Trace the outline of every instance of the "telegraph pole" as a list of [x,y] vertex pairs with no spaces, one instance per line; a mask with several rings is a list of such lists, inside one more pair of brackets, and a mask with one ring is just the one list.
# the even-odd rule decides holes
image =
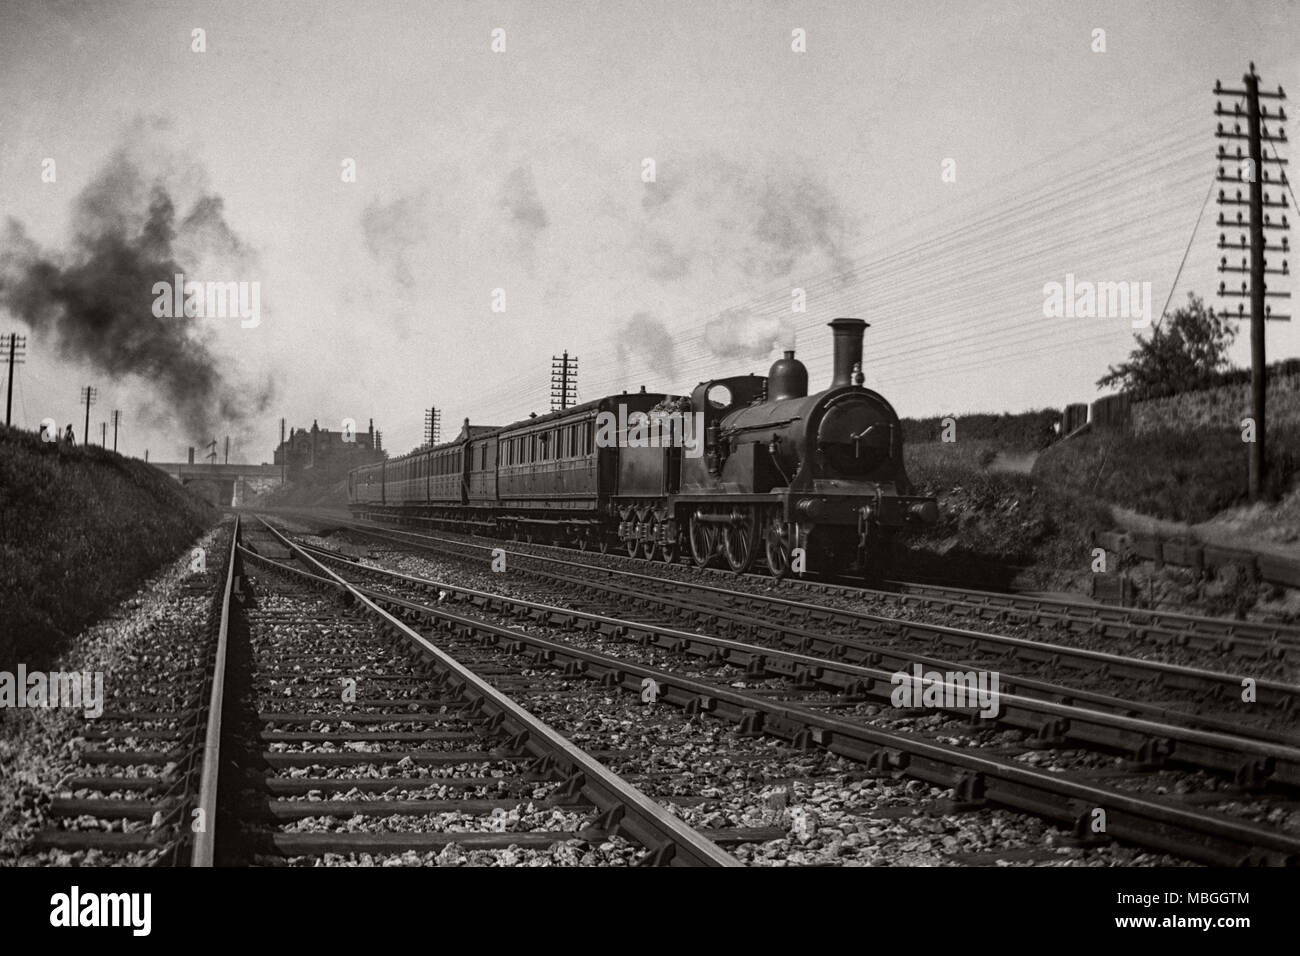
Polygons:
[[113,410],[112,415],[112,422],[114,426],[114,452],[117,453],[118,436],[118,432],[121,419],[121,412],[118,410]]
[[431,446],[440,442],[441,412],[436,406],[425,410],[424,429],[425,446]]
[[285,445],[285,435],[286,419],[282,418],[280,422],[280,444],[282,471],[282,487],[286,481],[286,476],[288,449]]
[[570,357],[567,349],[560,357],[552,356],[551,383],[551,410],[563,410],[576,403],[577,387],[576,383],[578,360],[577,356]]
[[81,396],[85,404],[85,414],[83,432],[83,443],[89,445],[90,441],[89,436],[89,417],[90,407],[97,402],[97,388],[90,386],[82,387]]
[[101,421],[101,447],[106,447],[106,434],[107,422]]
[[[1249,449],[1249,494],[1252,500],[1260,498],[1267,469],[1266,436],[1266,381],[1265,324],[1266,320],[1289,320],[1289,316],[1273,316],[1266,300],[1270,297],[1289,298],[1290,293],[1268,291],[1265,274],[1290,274],[1285,259],[1281,270],[1267,268],[1266,252],[1289,252],[1288,239],[1284,234],[1279,245],[1268,245],[1266,230],[1286,230],[1290,225],[1284,213],[1279,224],[1264,212],[1265,208],[1288,208],[1285,191],[1288,184],[1285,169],[1288,161],[1276,155],[1266,157],[1263,144],[1286,144],[1285,113],[1281,108],[1271,115],[1261,99],[1286,99],[1280,85],[1276,93],[1261,92],[1253,62],[1243,78],[1245,90],[1227,90],[1216,80],[1215,95],[1239,98],[1230,113],[1216,102],[1216,116],[1234,116],[1232,131],[1228,133],[1222,121],[1217,125],[1216,138],[1247,140],[1247,152],[1244,156],[1239,145],[1232,157],[1221,144],[1217,153],[1220,161],[1236,161],[1235,177],[1229,176],[1224,165],[1219,165],[1217,181],[1238,184],[1248,182],[1248,200],[1243,201],[1240,188],[1232,200],[1220,189],[1219,205],[1249,207],[1249,223],[1245,222],[1239,210],[1232,224],[1220,213],[1219,226],[1249,229],[1249,266],[1243,254],[1240,268],[1228,267],[1226,255],[1220,259],[1219,272],[1249,274],[1249,283],[1242,281],[1240,291],[1228,291],[1225,282],[1220,282],[1219,295],[1250,300],[1251,388],[1251,415],[1254,425],[1254,440]],[[1283,188],[1274,202],[1264,190],[1265,185],[1277,181]],[[1220,234],[1219,249],[1229,249],[1225,233]],[[1279,180],[1270,177],[1269,164],[1277,165]],[[1238,248],[1244,253],[1248,240],[1242,234]],[[1244,303],[1238,303],[1238,318],[1244,320]],[[1276,134],[1271,133],[1266,124],[1271,121],[1277,126]],[[1243,134],[1241,123],[1243,118],[1247,127]]]
[[15,365],[25,362],[25,350],[27,342],[26,337],[11,333],[6,336],[0,336],[0,349],[7,350],[8,356],[8,378],[6,412],[6,427],[11,426],[12,397]]

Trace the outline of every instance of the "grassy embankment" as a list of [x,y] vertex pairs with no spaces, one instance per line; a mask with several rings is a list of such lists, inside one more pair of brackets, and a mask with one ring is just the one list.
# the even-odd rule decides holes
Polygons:
[[68,639],[182,550],[216,519],[216,511],[152,465],[93,446],[70,447],[42,443],[36,434],[0,427],[0,623],[0,670],[12,670],[19,660],[36,669],[54,658]]

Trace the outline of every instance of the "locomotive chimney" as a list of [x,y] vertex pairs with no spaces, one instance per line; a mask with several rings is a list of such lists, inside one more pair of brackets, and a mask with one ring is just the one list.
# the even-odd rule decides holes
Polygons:
[[834,347],[832,388],[845,387],[853,384],[853,371],[855,365],[860,365],[862,361],[863,341],[864,330],[869,326],[864,320],[853,318],[837,318],[828,324],[834,331]]

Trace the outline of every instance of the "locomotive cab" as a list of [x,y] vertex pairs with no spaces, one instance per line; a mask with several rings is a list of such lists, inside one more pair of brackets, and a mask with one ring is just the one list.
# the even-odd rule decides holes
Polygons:
[[692,412],[702,415],[703,434],[695,438],[704,442],[703,454],[695,457],[687,456],[682,461],[682,487],[702,487],[715,486],[733,449],[732,443],[721,427],[724,420],[738,410],[763,402],[766,396],[767,379],[752,374],[711,380],[698,384],[692,392],[690,399]]

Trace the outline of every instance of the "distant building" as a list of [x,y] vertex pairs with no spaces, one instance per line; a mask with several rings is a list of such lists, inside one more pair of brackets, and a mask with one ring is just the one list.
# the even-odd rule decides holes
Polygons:
[[367,432],[357,432],[351,441],[344,441],[344,432],[320,429],[315,419],[310,429],[300,428],[291,429],[288,438],[278,446],[274,453],[274,464],[285,467],[288,480],[293,481],[308,478],[317,481],[341,480],[350,469],[387,458],[382,448],[382,434],[375,431],[372,418]]

